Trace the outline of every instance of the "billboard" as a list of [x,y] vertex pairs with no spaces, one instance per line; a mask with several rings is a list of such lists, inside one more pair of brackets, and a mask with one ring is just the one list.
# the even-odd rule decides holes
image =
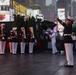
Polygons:
[[8,5],[9,7],[10,3],[10,0],[0,0],[0,5]]
[[9,11],[0,11],[0,22],[9,21],[10,21],[10,16]]
[[65,8],[59,8],[58,11],[58,15],[59,19],[64,20],[65,20]]
[[48,5],[52,4],[52,0],[48,1],[50,0],[46,0],[46,6],[50,6]]
[[11,9],[9,9],[10,17],[10,21],[14,21],[14,9],[9,8]]
[[34,10],[32,9],[27,9],[27,16],[29,17],[34,16]]
[[36,17],[36,19],[41,19],[43,22],[44,18],[44,15],[42,14],[37,14]]

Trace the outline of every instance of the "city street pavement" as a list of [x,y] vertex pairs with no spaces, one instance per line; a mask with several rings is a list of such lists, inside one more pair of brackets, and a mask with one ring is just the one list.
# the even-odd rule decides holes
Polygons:
[[61,54],[57,54],[53,55],[51,53],[47,52],[43,53],[38,53],[30,54],[26,53],[24,54],[20,54],[18,53],[17,55],[13,55],[9,53],[7,53],[4,55],[0,55],[0,75],[76,75],[76,56],[74,53],[75,64],[73,68],[68,68],[63,66],[66,64],[65,55],[65,53]]

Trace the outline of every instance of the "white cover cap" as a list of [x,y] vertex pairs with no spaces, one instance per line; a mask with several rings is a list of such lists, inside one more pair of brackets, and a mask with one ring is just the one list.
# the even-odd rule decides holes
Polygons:
[[18,27],[13,27],[12,30],[16,30],[17,28]]
[[4,26],[5,24],[6,23],[2,23],[1,26]]
[[26,29],[23,27],[21,27],[21,29]]

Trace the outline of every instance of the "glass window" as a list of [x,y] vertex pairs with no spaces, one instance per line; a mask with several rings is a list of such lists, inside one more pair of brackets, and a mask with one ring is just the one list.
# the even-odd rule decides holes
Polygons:
[[1,10],[1,5],[0,7],[0,12]]
[[1,10],[4,11],[8,11],[9,9],[9,7],[7,6],[1,6]]

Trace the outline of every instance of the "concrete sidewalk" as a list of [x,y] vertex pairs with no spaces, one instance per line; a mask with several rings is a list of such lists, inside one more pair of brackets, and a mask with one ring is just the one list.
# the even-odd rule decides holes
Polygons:
[[74,55],[75,62],[74,60],[75,64],[74,68],[68,68],[64,67],[64,65],[66,62],[65,58],[65,54],[57,54],[53,55],[49,53],[42,53],[28,54],[20,54],[14,55],[7,53],[4,55],[0,55],[0,75],[76,75],[76,55]]

